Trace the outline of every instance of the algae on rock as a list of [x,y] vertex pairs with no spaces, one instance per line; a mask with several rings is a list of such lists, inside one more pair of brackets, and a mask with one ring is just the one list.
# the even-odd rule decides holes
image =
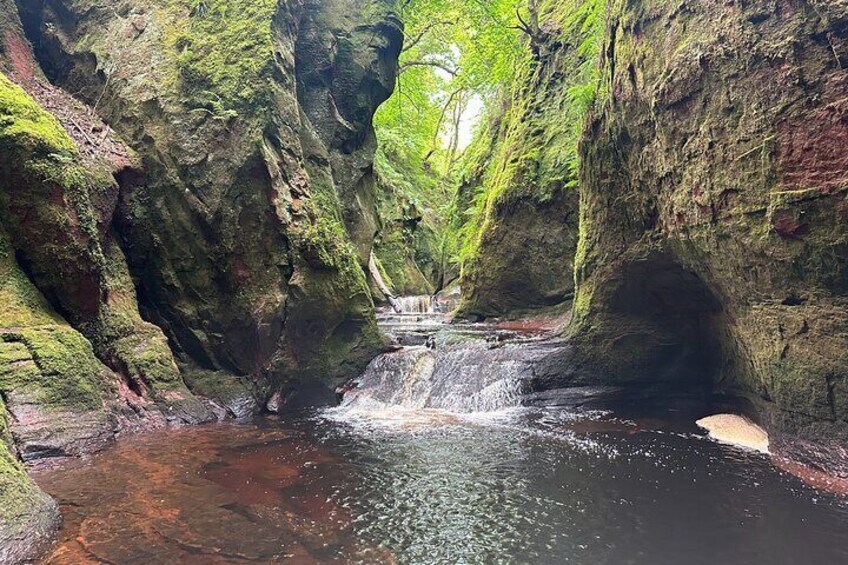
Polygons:
[[36,559],[51,543],[59,524],[59,513],[57,504],[33,484],[22,466],[11,451],[6,426],[6,414],[2,399],[0,399],[0,563],[20,563]]
[[478,132],[474,144],[469,148],[457,198],[460,246],[462,297],[460,314],[482,317],[508,315],[565,303],[573,296],[573,260],[577,245],[578,199],[576,184],[578,143],[587,106],[593,99],[597,84],[595,65],[605,13],[605,1],[594,0],[586,2],[541,2],[539,6],[544,32],[532,58],[529,49],[500,105],[489,107],[489,122]]
[[182,363],[197,367],[196,375],[230,373],[238,380],[244,377],[270,381],[280,390],[303,378],[332,383],[382,348],[363,271],[376,231],[368,217],[373,194],[373,132],[370,121],[376,108],[391,92],[402,35],[387,0],[371,0],[351,10],[348,2],[218,2],[199,13],[189,2],[124,0],[111,7],[71,0],[30,7],[27,18],[37,22],[38,51],[49,78],[85,97],[138,153],[143,169],[118,176],[122,189],[114,225],[139,291],[142,315],[163,329]]
[[[111,235],[111,219],[117,200],[117,184],[110,171],[112,164],[95,156],[83,156],[60,122],[48,113],[22,88],[0,73],[0,147],[5,157],[0,165],[0,218],[6,231],[4,235],[11,261],[19,262],[37,287],[74,327],[89,339],[100,359],[131,382],[135,388],[172,407],[168,396],[179,395],[190,420],[208,419],[207,410],[191,397],[182,382],[164,337],[158,329],[142,320],[137,309],[135,291],[126,269],[124,257]],[[102,368],[99,363],[72,370],[85,356],[65,357],[71,349],[91,348],[91,344],[76,343],[72,333],[34,331],[25,326],[21,332],[7,332],[5,339],[29,344],[45,372],[58,376],[56,386],[71,386],[80,379],[96,379]],[[83,404],[82,408],[93,408],[103,403],[99,398]]]
[[848,4],[831,2],[826,18],[812,3],[762,0],[721,5],[613,2],[602,67],[606,96],[590,122],[582,145],[581,238],[576,270],[578,290],[572,332],[579,366],[617,383],[661,381],[688,388],[706,386],[759,398],[772,431],[832,441],[848,439],[848,223],[848,162],[845,158],[848,72],[844,60]]

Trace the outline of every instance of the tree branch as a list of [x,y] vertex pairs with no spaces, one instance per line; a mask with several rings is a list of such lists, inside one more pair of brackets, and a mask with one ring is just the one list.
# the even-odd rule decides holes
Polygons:
[[516,29],[529,36],[532,50],[537,59],[540,55],[542,46],[547,37],[547,33],[543,32],[539,24],[538,0],[528,0],[529,22],[524,19],[521,14],[520,9],[516,6],[516,14],[519,24],[511,28]]
[[399,66],[399,75],[403,73],[410,68],[415,67],[434,67],[440,69],[453,76],[459,75],[459,69],[452,68],[440,62],[434,61],[408,61]]
[[461,88],[451,93],[442,109],[435,132],[435,136],[433,140],[433,148],[424,159],[426,162],[429,158],[435,151],[435,147],[437,146],[440,133],[443,124],[448,111],[455,98],[461,94],[465,88]]
[[440,26],[449,26],[453,25],[453,22],[445,21],[437,21],[431,23],[426,26],[412,39],[404,45],[402,52],[406,52],[420,43],[426,35],[428,33],[434,28]]

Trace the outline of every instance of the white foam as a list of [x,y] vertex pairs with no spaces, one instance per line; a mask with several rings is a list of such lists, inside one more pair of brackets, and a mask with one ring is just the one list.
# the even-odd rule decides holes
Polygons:
[[739,415],[729,414],[718,414],[698,420],[696,424],[709,432],[709,436],[717,441],[767,454],[769,453],[769,437],[765,430],[748,419]]

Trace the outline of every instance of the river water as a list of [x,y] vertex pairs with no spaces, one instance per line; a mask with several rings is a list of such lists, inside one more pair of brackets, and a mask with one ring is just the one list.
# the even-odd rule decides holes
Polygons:
[[690,426],[686,408],[667,412],[668,419],[620,419],[607,414],[538,409],[507,410],[496,414],[458,416],[432,411],[410,417],[347,420],[338,410],[282,419],[268,417],[249,423],[160,431],[124,440],[109,451],[59,470],[36,473],[37,482],[60,501],[64,516],[61,541],[47,563],[408,563],[743,564],[848,563],[848,500],[818,491],[776,468],[767,457],[712,443]]
[[591,410],[577,407],[526,406],[527,374],[561,344],[538,335],[538,327],[517,333],[500,328],[452,327],[428,300],[408,300],[400,312],[382,313],[383,328],[406,346],[375,360],[337,408],[319,409],[285,417],[268,416],[247,422],[158,431],[124,439],[102,454],[33,475],[38,483],[60,502],[64,519],[59,542],[45,564],[174,564],[272,563],[483,564],[497,563],[674,565],[848,563],[848,497],[813,489],[771,457],[712,442],[693,423],[710,409],[692,400],[672,399]]

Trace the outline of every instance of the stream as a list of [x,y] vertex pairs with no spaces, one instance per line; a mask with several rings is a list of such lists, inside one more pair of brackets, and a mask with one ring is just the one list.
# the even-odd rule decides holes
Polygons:
[[663,564],[848,563],[848,498],[817,490],[778,468],[768,456],[712,442],[693,423],[706,409],[698,401],[683,399],[598,410],[524,404],[527,369],[559,345],[533,328],[520,330],[474,325],[448,327],[437,306],[412,301],[399,312],[382,312],[381,325],[404,346],[375,360],[337,407],[191,428],[163,430],[123,439],[104,453],[33,474],[37,482],[60,502],[64,518],[59,542],[45,563],[190,563],[440,563]]

